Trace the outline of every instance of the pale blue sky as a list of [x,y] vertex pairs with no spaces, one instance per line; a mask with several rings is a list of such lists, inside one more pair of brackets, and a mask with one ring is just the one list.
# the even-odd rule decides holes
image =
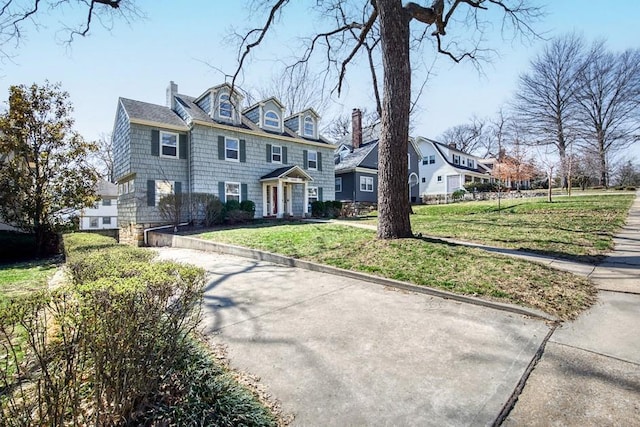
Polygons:
[[[39,17],[40,30],[30,27],[13,61],[4,61],[0,71],[0,101],[6,101],[9,85],[61,81],[75,107],[76,128],[89,140],[112,130],[118,96],[161,104],[165,103],[165,89],[170,79],[177,83],[181,93],[197,96],[207,88],[225,81],[223,76],[204,62],[229,72],[235,68],[235,46],[224,39],[232,28],[242,28],[264,15],[247,11],[245,2],[196,0],[175,2],[151,0],[136,1],[147,15],[146,19],[130,23],[116,22],[111,33],[96,24],[89,38],[79,38],[69,47],[60,43],[61,14]],[[443,57],[437,59],[434,72],[420,101],[421,112],[416,118],[413,134],[435,138],[448,127],[466,122],[471,115],[490,116],[513,95],[519,73],[526,72],[529,61],[542,45],[542,41],[525,44],[515,41],[503,41],[497,28],[488,34],[486,46],[497,50],[500,56],[485,66],[483,76],[470,64],[455,64]],[[583,34],[588,41],[605,38],[613,50],[638,47],[640,39],[640,4],[638,0],[595,1],[575,0],[546,1],[548,15],[535,27],[550,37],[572,31]],[[276,59],[285,60],[295,53],[298,46],[295,36],[312,30],[317,24],[308,12],[307,5],[316,3],[310,0],[306,2],[294,2],[293,8],[283,16],[281,23],[245,70],[244,86],[257,88],[269,81]],[[354,67],[347,76],[347,92],[333,102],[325,117],[358,107],[373,109],[366,70]],[[77,12],[67,10],[63,12],[65,23],[71,18],[82,19]],[[430,64],[436,54],[427,50],[424,61]],[[640,149],[634,149],[634,154],[639,157]]]

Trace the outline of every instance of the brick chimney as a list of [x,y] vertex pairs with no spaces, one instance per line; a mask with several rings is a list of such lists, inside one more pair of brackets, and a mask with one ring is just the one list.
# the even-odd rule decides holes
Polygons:
[[352,113],[352,144],[354,150],[360,147],[362,143],[362,113],[360,109],[353,108]]
[[177,95],[178,91],[178,85],[172,81],[171,80],[166,90],[166,106],[173,109],[175,105],[175,98],[173,98]]

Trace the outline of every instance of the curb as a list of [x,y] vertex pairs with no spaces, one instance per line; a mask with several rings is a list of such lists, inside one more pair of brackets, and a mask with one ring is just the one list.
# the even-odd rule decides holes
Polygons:
[[428,287],[415,285],[395,280],[325,265],[263,251],[242,247],[203,240],[191,237],[153,232],[149,232],[149,245],[153,247],[169,247],[191,249],[209,252],[215,252],[268,262],[281,265],[361,280],[380,285],[441,298],[485,307],[527,316],[547,321],[558,322],[558,318],[536,309],[486,300],[475,297],[457,294],[446,291]]

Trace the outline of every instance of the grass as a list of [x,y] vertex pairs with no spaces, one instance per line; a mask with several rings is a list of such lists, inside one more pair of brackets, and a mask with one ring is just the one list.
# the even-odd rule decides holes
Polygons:
[[[411,218],[413,232],[427,236],[452,238],[467,241],[552,255],[584,262],[597,262],[609,251],[613,248],[613,237],[623,224],[635,196],[631,194],[610,194],[606,195],[588,195],[576,197],[556,196],[551,204],[541,198],[527,199],[502,200],[498,211],[497,201],[467,202],[444,205],[413,206],[414,213]],[[363,222],[375,224],[377,219],[370,219]]]
[[588,280],[569,273],[556,271],[541,265],[489,253],[483,250],[424,239],[402,239],[386,241],[376,240],[374,231],[333,224],[292,223],[267,227],[257,226],[203,233],[199,237],[225,243],[245,246],[407,282],[446,290],[457,293],[476,296],[533,307],[563,319],[572,319],[595,301],[596,291]]
[[12,297],[24,295],[45,288],[48,280],[55,272],[58,266],[57,259],[48,259],[4,265],[0,265],[0,297]]

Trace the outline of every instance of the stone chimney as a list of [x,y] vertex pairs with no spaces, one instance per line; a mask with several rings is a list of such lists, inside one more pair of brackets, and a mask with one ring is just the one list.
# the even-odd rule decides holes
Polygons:
[[172,109],[175,107],[175,98],[173,98],[177,95],[178,91],[178,85],[172,81],[171,80],[166,90],[166,106]]
[[354,150],[360,147],[362,143],[362,113],[360,109],[353,108],[352,113],[352,144]]

